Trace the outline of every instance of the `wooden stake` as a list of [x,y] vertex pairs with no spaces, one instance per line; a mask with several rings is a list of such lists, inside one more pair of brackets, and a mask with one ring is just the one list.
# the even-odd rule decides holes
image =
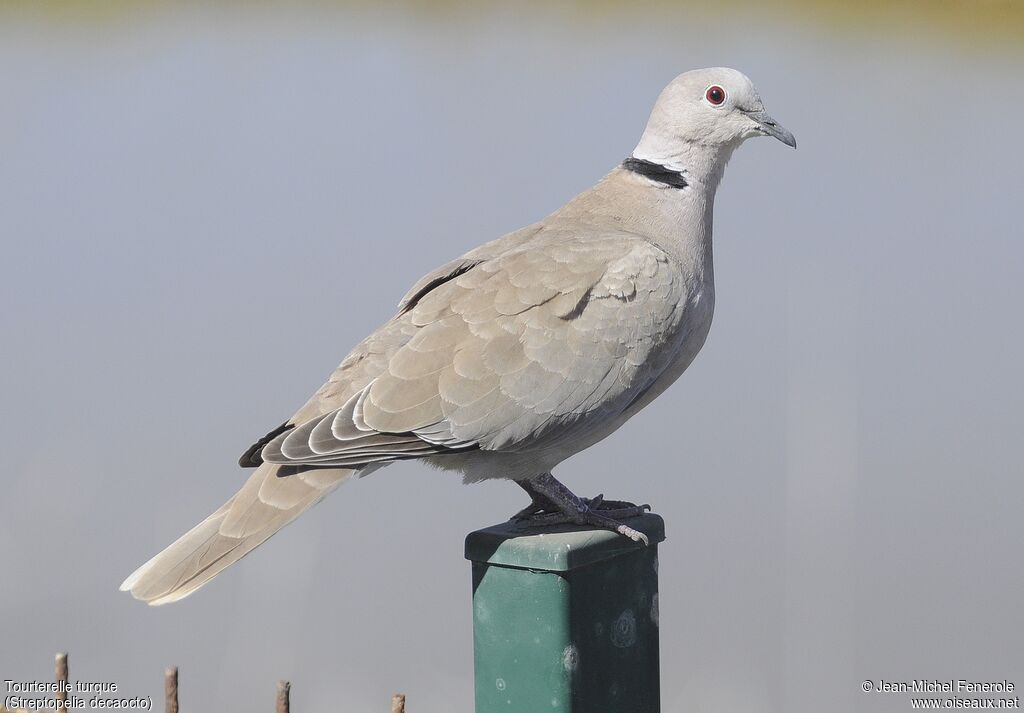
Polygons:
[[278,684],[277,690],[276,709],[276,713],[290,713],[290,682],[281,679]]
[[68,670],[68,653],[57,653],[55,661],[55,678],[58,683],[63,682],[65,683],[57,693],[56,698],[58,703],[57,710],[67,710],[67,683],[69,675]]
[[178,694],[178,666],[165,669],[165,713],[178,713],[179,709]]
[[392,700],[391,713],[405,713],[405,708],[406,696],[403,694],[394,694]]

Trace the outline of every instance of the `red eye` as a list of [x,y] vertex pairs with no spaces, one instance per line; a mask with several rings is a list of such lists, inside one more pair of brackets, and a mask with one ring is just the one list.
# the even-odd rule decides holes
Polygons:
[[726,95],[724,89],[717,85],[713,85],[707,89],[705,97],[709,103],[716,106],[720,105],[724,102]]

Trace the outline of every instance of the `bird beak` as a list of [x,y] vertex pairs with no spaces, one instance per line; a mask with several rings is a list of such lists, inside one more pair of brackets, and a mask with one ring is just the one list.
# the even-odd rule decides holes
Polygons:
[[769,115],[764,110],[759,111],[749,111],[743,112],[749,117],[757,123],[757,129],[763,134],[769,136],[773,136],[788,146],[796,148],[796,139],[792,133],[780,125]]

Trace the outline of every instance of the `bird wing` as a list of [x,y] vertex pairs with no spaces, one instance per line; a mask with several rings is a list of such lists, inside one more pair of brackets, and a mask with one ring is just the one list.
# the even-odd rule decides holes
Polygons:
[[441,268],[447,278],[408,298],[403,311],[351,353],[317,396],[320,413],[271,439],[261,452],[267,463],[358,468],[368,464],[476,448],[505,452],[533,448],[615,417],[663,371],[675,353],[684,287],[682,275],[663,251],[636,236],[620,232],[588,233],[551,230],[495,257]]

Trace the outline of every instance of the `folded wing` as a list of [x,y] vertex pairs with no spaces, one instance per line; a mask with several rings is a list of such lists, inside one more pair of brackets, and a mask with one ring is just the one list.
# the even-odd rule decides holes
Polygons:
[[[330,383],[346,384],[321,402],[321,412],[271,440],[261,452],[268,463],[359,468],[367,465],[475,449],[510,451],[536,448],[617,415],[662,372],[676,352],[683,291],[682,278],[659,249],[636,237],[616,233],[582,238],[557,234],[483,262],[455,265],[448,279],[407,301],[409,307],[349,356]],[[351,379],[354,366],[374,358],[379,369],[375,375]],[[374,347],[383,334],[388,348]]]

